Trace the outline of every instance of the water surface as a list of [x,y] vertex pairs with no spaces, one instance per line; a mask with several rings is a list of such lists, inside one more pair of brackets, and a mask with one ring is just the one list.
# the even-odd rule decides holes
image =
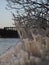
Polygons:
[[0,54],[4,53],[8,48],[16,44],[20,39],[14,38],[0,38]]

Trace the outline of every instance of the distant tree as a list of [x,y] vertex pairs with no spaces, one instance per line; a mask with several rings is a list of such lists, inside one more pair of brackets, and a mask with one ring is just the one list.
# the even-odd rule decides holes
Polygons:
[[[29,30],[33,28],[43,28],[45,31],[47,26],[48,28],[49,26],[48,27],[49,19],[49,0],[5,0],[9,3],[7,5],[10,9],[14,9],[11,11],[14,12],[12,14],[14,18],[13,20],[15,21],[15,25],[19,28],[24,27],[25,29],[26,31],[26,29]],[[14,11],[12,11],[15,10],[15,14]]]

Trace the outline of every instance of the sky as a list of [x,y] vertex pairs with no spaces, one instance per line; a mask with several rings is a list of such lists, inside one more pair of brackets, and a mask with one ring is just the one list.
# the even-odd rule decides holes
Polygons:
[[[6,27],[7,26],[8,27],[13,26],[14,21],[12,21],[12,15],[9,10],[6,10],[5,8],[7,3],[6,0],[0,0],[0,28]],[[33,0],[33,1],[34,1],[35,0]],[[40,0],[38,0],[38,1],[39,1]]]
[[12,15],[9,10],[7,10],[5,9],[7,2],[4,0],[0,0],[0,28],[6,27],[6,26],[8,27],[13,26],[14,21],[13,23],[12,19]]

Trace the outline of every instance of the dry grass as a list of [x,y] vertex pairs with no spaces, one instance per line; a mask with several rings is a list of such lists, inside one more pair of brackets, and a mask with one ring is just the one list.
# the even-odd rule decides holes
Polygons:
[[[12,47],[7,52],[0,56],[0,65],[45,65],[45,64],[48,65],[49,64],[48,61],[47,62],[49,55],[48,55],[49,51],[46,51],[47,49],[49,49],[49,38],[48,37],[46,38],[46,37],[42,37],[43,36],[37,35],[37,36],[34,36],[34,40],[30,40],[27,37],[26,39],[23,39],[23,42],[19,42],[16,46]],[[47,60],[46,60],[47,59]]]

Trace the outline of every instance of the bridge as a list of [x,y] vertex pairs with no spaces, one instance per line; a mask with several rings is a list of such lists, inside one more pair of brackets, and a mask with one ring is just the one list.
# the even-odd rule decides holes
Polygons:
[[0,38],[19,38],[19,35],[16,29],[16,27],[4,27],[2,30],[0,27]]
[[16,30],[16,27],[4,27],[5,30]]

